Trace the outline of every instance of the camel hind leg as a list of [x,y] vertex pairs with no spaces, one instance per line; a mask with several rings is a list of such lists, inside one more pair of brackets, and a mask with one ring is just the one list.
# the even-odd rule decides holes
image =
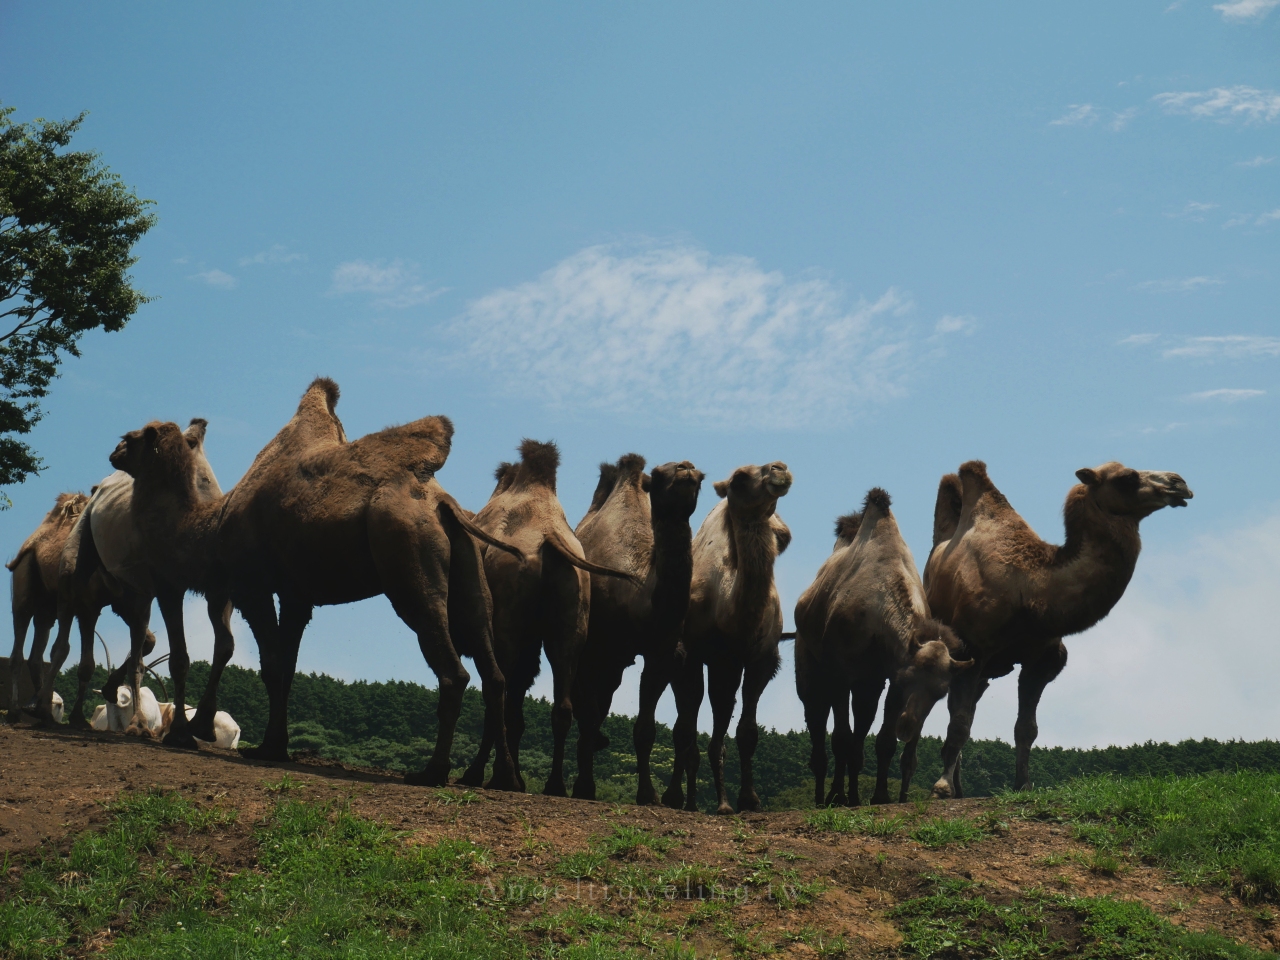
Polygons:
[[[670,683],[670,664],[646,657],[640,680],[639,703],[637,714],[633,727],[633,740],[637,761],[637,805],[657,805],[659,799],[652,780],[651,765],[652,749],[656,739],[656,710],[658,702]],[[617,689],[621,679],[620,674],[612,689]]]
[[897,745],[895,725],[904,705],[900,687],[891,682],[885,699],[882,724],[875,740],[875,750],[877,762],[877,776],[875,789],[871,801],[872,805],[890,803],[888,788],[888,774]]
[[[77,674],[77,692],[75,702],[71,708],[68,722],[74,729],[89,729],[89,722],[84,713],[84,706],[89,686],[93,676],[95,666],[94,649],[96,623],[100,614],[100,608],[90,605],[81,610],[75,618],[79,624],[81,647],[79,664]],[[64,613],[60,610],[60,620],[73,614],[68,610]]]
[[[690,657],[675,673],[672,683],[677,709],[677,718],[673,729],[674,759],[671,781],[662,798],[663,804],[671,808],[696,811],[696,781],[700,758],[697,740],[697,720],[704,692],[703,665]],[[687,797],[681,780],[687,777]]]
[[217,709],[217,692],[222,674],[234,651],[234,636],[230,628],[233,606],[224,593],[212,592],[207,596],[207,610],[214,634],[213,658],[207,684],[197,705],[197,712],[190,722],[191,735],[207,742],[215,741],[214,720]]
[[169,730],[162,740],[166,746],[195,749],[197,745],[186,716],[186,681],[190,663],[185,634],[183,607],[184,592],[165,587],[157,592],[157,601],[165,624],[170,646],[170,673],[174,686],[174,711]]
[[566,741],[573,722],[572,692],[577,668],[587,641],[590,595],[590,575],[571,566],[558,551],[544,547],[542,554],[542,572],[545,634],[543,645],[553,676],[552,726],[553,738],[552,766],[543,792],[549,796],[565,796],[564,763]]
[[732,815],[735,811],[728,801],[724,780],[725,741],[737,699],[737,694],[742,682],[743,670],[738,664],[717,659],[708,664],[708,697],[713,711],[713,727],[707,751],[717,798],[717,815]]
[[842,687],[832,703],[833,720],[831,738],[834,766],[831,788],[826,795],[823,805],[830,806],[847,806],[849,801],[846,786],[846,777],[849,771],[849,757],[852,747],[853,735],[849,720],[852,696],[852,689]]
[[757,811],[761,809],[761,802],[754,787],[753,770],[753,760],[759,737],[759,727],[757,721],[757,709],[759,700],[766,686],[777,673],[781,662],[776,650],[772,657],[764,657],[747,664],[743,673],[743,708],[737,728],[735,737],[740,763],[740,787],[737,801],[739,811]]
[[932,789],[932,795],[937,798],[959,798],[963,796],[959,773],[961,751],[968,739],[977,704],[989,684],[989,680],[977,668],[962,672],[953,678],[948,696],[949,721],[947,733],[942,750],[943,773]]

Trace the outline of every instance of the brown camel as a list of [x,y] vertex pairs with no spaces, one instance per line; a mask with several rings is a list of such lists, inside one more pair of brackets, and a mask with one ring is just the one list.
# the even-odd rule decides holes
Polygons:
[[[844,772],[849,771],[851,804],[860,805],[858,777],[863,764],[865,738],[873,723],[881,693],[889,682],[882,727],[876,738],[877,780],[871,803],[889,803],[888,772],[898,740],[904,742],[899,802],[904,802],[916,765],[916,752],[921,730],[933,705],[947,693],[953,674],[973,666],[973,661],[953,659],[962,646],[950,628],[931,618],[920,576],[891,511],[889,494],[875,487],[866,496],[861,513],[838,518],[836,546],[796,605],[796,687],[803,704],[812,745],[810,765],[815,777],[815,804],[845,804]],[[826,718],[834,709],[836,721],[832,739],[837,769],[830,796],[823,797],[827,769]],[[848,718],[851,695],[855,727],[850,731]]]
[[[281,760],[288,758],[287,705],[301,638],[315,605],[348,603],[385,593],[402,620],[416,632],[423,655],[439,679],[439,732],[433,755],[423,771],[406,776],[406,782],[439,786],[448,780],[452,740],[469,676],[459,656],[473,656],[481,670],[488,717],[501,737],[504,682],[493,653],[490,598],[475,537],[503,549],[519,552],[477,528],[434,478],[449,453],[453,428],[446,417],[428,417],[348,442],[334,410],[340,393],[334,381],[319,377],[304,393],[295,416],[260,453],[237,486],[218,501],[201,502],[190,474],[191,453],[175,423],[154,423],[125,435],[111,462],[135,478],[134,509],[151,564],[169,569],[175,581],[202,592],[225,590],[255,633],[270,702],[268,725],[261,745],[241,752],[258,759]],[[510,757],[502,738],[492,786],[507,788],[516,785]]]
[[[103,606],[112,605],[128,624],[137,604],[128,604],[100,571],[83,581],[71,581],[61,578],[64,551],[81,521],[90,498],[81,493],[62,493],[37,529],[24,543],[15,558],[6,565],[12,572],[11,594],[15,639],[10,661],[11,676],[10,721],[16,723],[24,706],[19,692],[25,635],[34,618],[35,629],[28,669],[34,700],[25,706],[27,711],[45,722],[52,722],[53,681],[65,660],[66,650],[55,644],[48,676],[40,676],[40,666],[53,624],[60,621],[59,639],[69,633],[71,618],[79,619],[83,644],[78,673],[78,695],[69,715],[71,726],[88,727],[83,707],[94,666],[93,646],[94,628]],[[155,646],[155,636],[143,625],[146,653]]]
[[[586,641],[591,593],[591,574],[630,578],[630,574],[589,562],[567,521],[555,490],[560,455],[555,444],[526,439],[521,443],[519,464],[501,463],[495,473],[497,485],[486,506],[473,517],[478,527],[520,549],[520,560],[503,550],[484,549],[484,571],[493,599],[493,636],[498,664],[506,681],[506,736],[520,790],[525,788],[519,762],[519,747],[524,728],[523,706],[526,693],[540,671],[540,657],[544,649],[553,674],[552,730],[554,739],[552,767],[544,788],[545,795],[564,796],[566,791],[563,773],[565,743],[573,715],[572,692],[578,661]],[[475,785],[482,782],[492,743],[487,734],[462,782]]]
[[[713,484],[721,499],[704,520],[693,542],[693,571],[689,607],[682,636],[686,659],[675,671],[672,683],[677,703],[677,719],[673,733],[675,752],[673,775],[662,801],[669,806],[696,810],[696,778],[700,758],[696,740],[696,723],[703,695],[703,664],[706,668],[714,726],[708,750],[718,801],[717,813],[732,814],[724,784],[724,741],[736,702],[737,689],[743,685],[743,711],[735,734],[742,769],[738,805],[742,811],[761,809],[753,783],[752,760],[758,739],[756,713],[759,697],[780,666],[781,606],[773,576],[774,562],[790,541],[790,532],[776,514],[777,500],[789,491],[793,477],[783,462],[737,468],[729,479]],[[687,776],[687,795],[681,788]]]
[[1176,473],[1133,470],[1115,462],[1076,471],[1080,483],[1069,490],[1064,507],[1066,542],[1059,547],[1042,541],[990,481],[983,461],[969,461],[941,480],[935,512],[934,545],[923,579],[933,615],[956,631],[978,667],[956,678],[949,693],[950,722],[942,753],[944,772],[932,790],[939,797],[963,796],[959,767],[962,747],[967,741],[977,703],[991,680],[1008,674],[1019,664],[1019,708],[1015,731],[1016,763],[1015,789],[1029,786],[1029,750],[1037,735],[1036,709],[1044,689],[1064,668],[1068,655],[1061,638],[1088,629],[1106,616],[1124,593],[1140,552],[1139,522],[1164,506],[1183,507],[1194,494]]
[[599,482],[589,510],[575,531],[589,560],[633,573],[642,583],[592,576],[588,635],[573,690],[574,715],[578,725],[578,771],[572,795],[577,798],[595,799],[594,753],[609,743],[600,731],[626,668],[642,655],[645,663],[640,682],[640,703],[633,730],[638,769],[637,804],[655,804],[659,801],[651,779],[650,758],[656,733],[655,712],[658,699],[671,680],[689,601],[692,572],[692,534],[689,519],[696,506],[704,474],[687,461],[662,464],[646,475],[644,457],[630,453],[613,464],[601,463]]
[[[195,749],[194,732],[211,737],[218,682],[235,646],[230,630],[231,608],[225,597],[209,596],[209,613],[215,639],[212,669],[196,717],[188,724],[185,709],[185,686],[189,664],[183,618],[184,586],[171,582],[169,569],[151,566],[144,552],[133,509],[133,479],[119,470],[98,484],[62,551],[60,593],[68,608],[60,617],[59,632],[51,660],[60,668],[69,650],[71,617],[79,620],[81,636],[81,699],[92,667],[93,628],[102,607],[109,602],[130,628],[131,652],[125,662],[136,710],[126,733],[152,736],[141,715],[142,658],[154,645],[155,639],[148,628],[153,598],[158,600],[169,638],[176,702],[181,703],[180,718],[164,739],[167,744]],[[207,421],[194,417],[183,436],[192,453],[191,468],[197,494],[204,501],[223,495],[204,450]],[[79,708],[72,711],[72,724],[87,725]],[[52,683],[41,694],[46,698],[52,695]]]

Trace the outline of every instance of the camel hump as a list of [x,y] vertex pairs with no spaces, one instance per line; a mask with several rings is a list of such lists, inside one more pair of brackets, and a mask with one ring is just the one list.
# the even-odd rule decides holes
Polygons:
[[631,482],[643,487],[648,488],[644,472],[647,460],[642,456],[635,453],[624,454],[614,465],[603,461],[599,466],[600,476],[587,513],[599,511],[620,482]]
[[330,377],[318,376],[312,382],[304,393],[304,399],[314,391],[318,391],[323,393],[326,405],[329,413],[336,416],[336,408],[340,395],[339,385]]
[[615,479],[625,479],[632,480],[638,477],[644,470],[646,466],[646,459],[641,455],[634,453],[629,453],[619,458],[615,467],[617,474]]
[[837,541],[845,544],[851,543],[856,536],[861,525],[862,517],[861,513],[852,513],[846,515],[838,516],[835,522],[835,534]]
[[599,479],[588,510],[588,514],[599,511],[607,500],[615,487],[620,472],[614,464],[603,462],[599,466]]
[[962,485],[959,476],[955,474],[946,474],[941,478],[935,505],[934,519],[933,546],[949,541],[953,536],[958,526],[962,505]]
[[864,517],[869,509],[874,508],[885,516],[889,515],[892,501],[890,495],[883,488],[875,487],[869,490],[864,498],[863,513]]
[[523,483],[541,483],[555,490],[556,478],[560,457],[557,445],[553,442],[543,442],[526,438],[521,441],[519,450],[521,457],[520,473],[519,478]]

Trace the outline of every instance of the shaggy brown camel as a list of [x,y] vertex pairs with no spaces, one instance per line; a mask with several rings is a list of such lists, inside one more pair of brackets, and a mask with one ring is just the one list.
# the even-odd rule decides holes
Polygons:
[[[951,629],[931,618],[920,576],[891,511],[891,498],[883,489],[873,488],[865,497],[862,513],[838,518],[836,546],[796,605],[796,687],[804,706],[812,746],[810,766],[815,776],[815,805],[846,803],[843,778],[846,768],[850,779],[849,802],[860,805],[858,777],[863,765],[865,738],[873,723],[882,691],[889,682],[882,727],[876,738],[877,780],[871,803],[889,803],[888,773],[898,739],[904,742],[899,802],[904,802],[916,765],[916,752],[921,730],[933,705],[947,693],[953,675],[974,665],[972,661],[955,659],[962,645]],[[830,796],[823,797],[827,769],[826,718],[833,709],[836,719],[832,738],[837,771]],[[851,694],[855,727],[850,731],[848,719]]]
[[689,461],[665,463],[646,475],[644,457],[630,453],[613,464],[601,463],[599,482],[589,510],[575,531],[589,560],[634,573],[641,584],[615,578],[592,577],[588,635],[573,690],[574,715],[578,726],[578,771],[573,790],[575,798],[595,799],[594,753],[609,743],[600,731],[624,672],[641,655],[645,663],[640,682],[640,703],[633,730],[638,769],[637,804],[657,804],[658,798],[651,779],[650,758],[656,733],[655,711],[659,697],[671,680],[689,601],[692,572],[692,534],[689,519],[696,506],[703,476]]
[[261,745],[241,752],[257,759],[282,760],[288,757],[287,704],[302,635],[316,605],[347,603],[383,594],[417,637],[424,657],[439,679],[439,736],[426,768],[405,778],[410,784],[441,785],[448,780],[453,737],[469,675],[459,657],[472,656],[481,670],[487,720],[500,745],[491,787],[514,788],[514,772],[502,733],[504,681],[494,657],[490,598],[475,537],[495,547],[520,552],[476,527],[434,477],[448,456],[454,427],[446,417],[428,417],[348,442],[335,410],[340,390],[332,380],[318,377],[304,393],[295,416],[260,453],[236,487],[219,500],[201,502],[190,472],[191,453],[175,423],[154,423],[125,435],[111,462],[135,478],[134,508],[151,563],[171,570],[175,581],[197,591],[225,590],[250,625],[259,647],[263,678],[270,700],[268,725]]
[[[706,668],[714,728],[708,749],[720,814],[732,814],[724,784],[724,741],[736,703],[737,688],[743,686],[743,709],[735,735],[742,769],[738,805],[741,810],[759,810],[760,802],[753,785],[752,761],[758,738],[756,713],[759,697],[780,666],[781,605],[773,577],[774,562],[790,541],[790,532],[776,514],[777,500],[789,491],[793,477],[783,462],[737,468],[729,479],[713,484],[721,499],[704,520],[693,542],[693,571],[689,607],[682,636],[686,659],[674,672],[673,685],[678,715],[673,733],[675,753],[673,777],[662,799],[667,806],[696,810],[696,777],[700,758],[696,740],[696,722],[703,695],[703,664]],[[687,795],[681,788],[687,776]]]
[[[143,547],[133,508],[133,479],[120,470],[99,483],[63,551],[61,576],[63,596],[78,604],[74,612],[81,624],[82,661],[92,656],[93,624],[103,603],[92,584],[105,580],[115,598],[113,606],[130,627],[131,652],[126,662],[133,669],[129,679],[134,703],[140,709],[141,658],[155,641],[148,628],[153,597],[158,601],[170,641],[170,665],[179,717],[165,737],[165,744],[196,749],[196,734],[207,740],[212,735],[218,683],[235,645],[230,629],[231,605],[224,594],[208,594],[208,613],[214,632],[214,650],[210,676],[193,721],[186,721],[185,687],[189,666],[183,612],[186,585],[175,580],[169,567],[152,565]],[[207,502],[223,494],[204,451],[207,421],[195,417],[182,435],[192,453],[190,466],[197,496]],[[69,648],[69,617],[62,617],[52,659],[60,666]],[[151,732],[137,710],[126,733],[151,736]]]
[[[564,796],[566,791],[563,773],[565,743],[573,715],[572,692],[578,661],[587,638],[592,574],[630,579],[630,574],[589,562],[567,521],[555,489],[560,456],[555,444],[526,439],[521,443],[519,464],[501,463],[495,473],[497,485],[487,504],[473,518],[478,527],[520,549],[521,559],[501,550],[484,549],[484,571],[493,599],[493,636],[498,664],[506,681],[505,732],[520,790],[525,787],[519,764],[519,747],[524,728],[523,706],[526,693],[539,673],[544,649],[553,674],[552,727],[554,741],[551,772],[544,786],[545,795]],[[474,785],[482,782],[492,743],[487,734],[462,782]]]
[[1066,542],[1059,547],[1042,541],[990,481],[984,462],[972,460],[941,480],[935,512],[934,546],[923,577],[933,615],[953,628],[979,666],[955,679],[949,694],[950,721],[942,752],[944,772],[932,790],[939,797],[961,797],[960,756],[970,730],[976,706],[991,679],[1007,675],[1019,664],[1019,708],[1015,731],[1016,763],[1015,789],[1029,786],[1029,751],[1037,735],[1036,708],[1045,687],[1066,665],[1067,652],[1061,638],[1088,629],[1106,616],[1124,593],[1140,552],[1139,522],[1165,506],[1182,507],[1194,494],[1176,473],[1133,470],[1116,462],[1075,472],[1080,482],[1069,490],[1064,507]]
[[[15,639],[10,661],[11,687],[9,720],[16,723],[24,709],[46,723],[53,722],[53,683],[68,652],[55,643],[48,676],[40,676],[40,666],[53,624],[60,621],[59,639],[69,634],[71,618],[78,619],[81,629],[82,647],[78,673],[78,695],[69,715],[71,726],[88,727],[83,707],[94,666],[93,645],[94,629],[102,608],[111,604],[128,624],[137,605],[128,603],[100,572],[80,583],[61,579],[63,556],[91,498],[81,493],[63,493],[57,497],[54,507],[22,546],[15,558],[6,565],[12,572],[11,596]],[[23,705],[19,693],[25,635],[33,619],[36,623],[28,668],[34,697],[30,704]],[[147,653],[155,646],[155,636],[143,626]]]

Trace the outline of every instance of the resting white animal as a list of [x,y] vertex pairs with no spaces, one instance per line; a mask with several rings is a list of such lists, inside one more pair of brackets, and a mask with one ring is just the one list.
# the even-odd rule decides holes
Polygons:
[[[96,707],[91,723],[93,730],[123,732],[132,718],[132,696],[128,686],[122,685],[117,689],[117,703],[113,705],[103,704]],[[171,725],[175,708],[173,703],[157,701],[153,692],[144,686],[140,693],[143,716],[148,730],[157,738],[162,738]],[[240,736],[240,727],[226,711],[216,711],[214,719],[215,745],[228,749],[236,749]],[[196,707],[188,707],[186,712],[189,721],[196,713]],[[200,743],[210,743],[201,739]]]
[[56,723],[61,723],[64,715],[64,702],[60,695],[55,691],[52,695],[52,714],[53,718]]
[[[122,732],[129,726],[133,716],[133,699],[129,685],[122,684],[117,688],[115,704],[105,704],[97,706],[90,723],[94,730]],[[163,711],[153,692],[145,686],[140,688],[140,715],[144,725],[153,737],[161,737],[167,729],[166,714],[171,721],[173,705],[167,704],[169,711]]]

